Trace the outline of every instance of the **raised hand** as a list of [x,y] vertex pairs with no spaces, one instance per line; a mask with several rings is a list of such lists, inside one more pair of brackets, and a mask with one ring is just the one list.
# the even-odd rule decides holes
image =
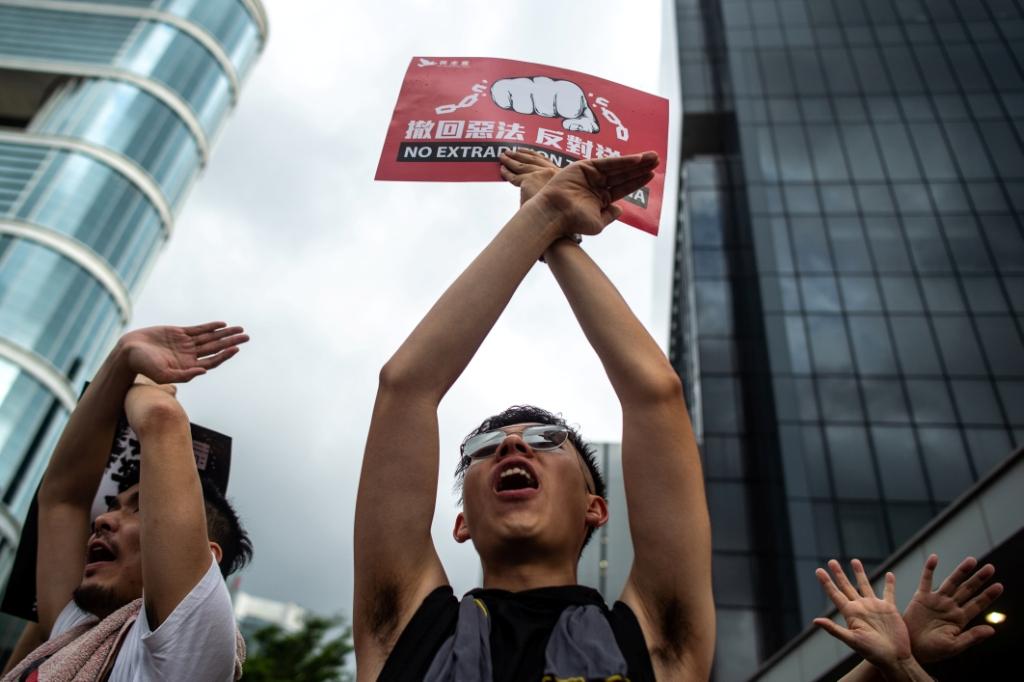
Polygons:
[[525,203],[544,187],[560,169],[546,157],[534,151],[525,149],[517,149],[502,155],[500,159],[501,165],[500,171],[503,178],[515,186],[520,188],[520,201],[521,205]]
[[[622,209],[612,204],[647,184],[654,176],[653,171],[659,163],[657,153],[651,152],[627,156],[578,161],[550,176],[546,184],[541,184],[543,173],[539,173],[529,180],[529,190],[536,191],[531,200],[540,202],[544,209],[563,219],[567,227],[567,233],[598,234],[622,213]],[[522,162],[511,157],[502,160],[502,176],[511,182],[518,174],[508,167]],[[532,166],[541,166],[538,161]]]
[[247,342],[250,338],[243,333],[242,326],[227,327],[224,322],[212,322],[191,327],[157,326],[134,330],[124,335],[118,343],[125,352],[130,369],[135,373],[144,375],[158,384],[184,383],[220,365],[238,352],[240,344]]
[[989,563],[976,570],[978,561],[972,557],[966,558],[942,583],[935,592],[932,588],[934,571],[938,563],[938,556],[932,553],[925,562],[918,588],[903,614],[910,636],[914,655],[921,663],[946,659],[995,634],[995,629],[988,625],[980,625],[964,630],[967,624],[990,605],[1003,591],[1003,585],[997,582],[982,589],[995,573],[995,568]]
[[895,604],[895,576],[891,573],[886,574],[883,598],[879,599],[875,594],[860,561],[854,558],[851,563],[859,591],[850,583],[838,561],[832,560],[827,563],[835,578],[835,582],[823,568],[816,569],[816,575],[825,592],[847,622],[845,628],[827,618],[816,618],[813,622],[844,643],[889,676],[889,672],[904,667],[913,657],[908,630]]

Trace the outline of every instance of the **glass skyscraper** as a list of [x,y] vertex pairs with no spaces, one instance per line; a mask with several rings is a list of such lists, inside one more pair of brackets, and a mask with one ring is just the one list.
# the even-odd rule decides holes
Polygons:
[[208,160],[211,144],[239,96],[241,85],[267,40],[267,18],[260,0],[0,0],[0,497],[0,585],[6,579],[24,515],[57,438],[80,391],[131,314],[132,298],[174,226],[174,220],[188,189]]
[[1024,3],[1016,0],[675,0],[683,107],[682,207],[678,232],[671,357],[683,377],[702,448],[713,532],[715,593],[718,610],[717,680],[742,680],[822,611],[825,601],[812,571],[828,559],[857,557],[876,565],[1024,440]]

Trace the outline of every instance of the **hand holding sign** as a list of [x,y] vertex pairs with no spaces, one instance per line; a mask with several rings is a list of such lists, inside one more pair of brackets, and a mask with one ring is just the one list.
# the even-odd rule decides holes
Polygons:
[[491,88],[491,96],[494,103],[502,109],[510,109],[520,114],[540,116],[550,118],[558,117],[563,119],[562,126],[565,130],[599,133],[600,127],[586,100],[583,90],[576,84],[567,80],[555,80],[542,76],[531,78],[508,78],[497,81]]

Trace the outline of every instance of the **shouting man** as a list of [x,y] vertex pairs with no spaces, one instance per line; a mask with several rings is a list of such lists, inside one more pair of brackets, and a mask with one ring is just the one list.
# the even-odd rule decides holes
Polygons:
[[[236,628],[230,598],[223,578],[249,560],[253,548],[233,509],[214,485],[199,478],[193,453],[188,416],[175,399],[173,386],[155,385],[189,381],[233,356],[248,338],[241,329],[216,322],[194,327],[154,327],[130,332],[119,340],[72,413],[47,468],[38,493],[39,529],[37,572],[39,632],[50,637],[3,678],[3,682],[46,680],[204,680],[224,682],[240,677]],[[90,521],[90,511],[107,462],[116,426],[122,411],[139,439],[141,452],[138,481],[110,500],[107,511]]]
[[[570,679],[601,680],[706,680],[713,655],[715,629],[710,566],[710,532],[698,453],[677,373],[613,286],[572,236],[597,234],[622,212],[612,203],[648,184],[659,161],[653,153],[578,162],[558,172],[539,155],[517,152],[502,157],[503,177],[521,188],[523,204],[517,213],[450,287],[383,368],[365,451],[356,509],[354,631],[359,680],[532,681]],[[620,600],[609,609],[595,591],[576,585],[577,563],[587,536],[609,518],[601,478],[587,445],[562,419],[535,407],[515,407],[487,420],[464,441],[459,469],[464,505],[453,530],[456,542],[472,541],[483,565],[483,588],[456,600],[431,538],[439,465],[438,404],[466,367],[529,270],[541,259],[548,265],[604,367],[621,404],[623,474],[635,559]]]

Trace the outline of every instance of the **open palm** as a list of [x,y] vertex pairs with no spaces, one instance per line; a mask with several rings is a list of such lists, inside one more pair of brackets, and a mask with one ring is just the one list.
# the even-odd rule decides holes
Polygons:
[[846,621],[846,628],[827,618],[816,618],[814,622],[872,663],[884,667],[910,658],[912,654],[909,633],[900,613],[895,604],[895,576],[891,573],[886,574],[883,598],[879,599],[875,594],[859,560],[855,559],[851,562],[859,591],[851,584],[837,561],[830,561],[828,565],[835,577],[835,582],[824,569],[817,569],[816,574],[826,593]]
[[162,326],[151,327],[135,330],[123,336],[120,343],[127,353],[128,363],[134,372],[145,376],[159,384],[181,383],[186,382],[218,366],[238,352],[238,346],[250,339],[240,327],[228,327],[222,322],[212,322],[190,327]]
[[955,655],[996,633],[993,627],[980,624],[965,631],[966,625],[989,606],[1002,592],[1003,586],[998,582],[981,589],[995,573],[994,566],[987,564],[976,571],[977,562],[972,556],[964,560],[943,582],[936,591],[932,589],[934,571],[938,563],[938,557],[932,554],[925,563],[918,588],[903,614],[903,618],[909,631],[915,657],[922,662],[938,661]]

